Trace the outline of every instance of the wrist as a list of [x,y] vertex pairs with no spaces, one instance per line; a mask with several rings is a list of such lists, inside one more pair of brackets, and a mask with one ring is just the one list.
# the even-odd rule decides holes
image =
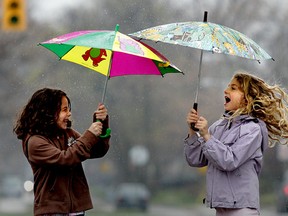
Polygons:
[[207,141],[211,138],[211,135],[209,133],[202,136],[206,142]]

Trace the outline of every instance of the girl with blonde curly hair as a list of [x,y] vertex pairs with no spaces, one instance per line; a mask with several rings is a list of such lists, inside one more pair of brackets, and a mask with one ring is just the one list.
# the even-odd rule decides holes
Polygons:
[[[288,133],[287,108],[288,97],[284,89],[277,85],[269,85],[261,79],[246,72],[238,71],[232,78],[224,92],[224,103],[225,113],[222,118],[215,122],[208,129],[208,122],[203,116],[199,116],[198,112],[194,109],[190,110],[187,116],[187,121],[189,128],[188,136],[184,140],[184,151],[186,160],[191,167],[201,167],[208,166],[206,177],[206,195],[205,202],[208,207],[215,208],[216,212],[216,216],[260,215],[259,188],[259,174],[262,167],[263,159],[263,155],[268,146],[272,147],[278,142],[283,142],[287,144]],[[196,132],[189,126],[193,123],[200,132]]]

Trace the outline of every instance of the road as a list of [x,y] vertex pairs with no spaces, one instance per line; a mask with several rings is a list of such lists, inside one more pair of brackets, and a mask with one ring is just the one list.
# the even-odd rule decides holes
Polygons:
[[[152,206],[150,210],[150,214],[154,216],[155,215],[175,216],[215,216],[215,210],[207,208],[204,206],[195,206],[194,208],[188,209],[181,209],[170,207],[164,207],[156,206]],[[261,214],[261,216],[288,216],[288,214],[280,214],[272,210],[262,209]]]
[[[197,205],[188,209],[184,208],[179,208],[171,206],[151,205],[147,213],[143,213],[143,215],[148,216],[158,216],[162,215],[169,216],[215,216],[215,210],[207,208],[203,205]],[[16,213],[31,211],[33,197],[24,197],[20,199],[15,198],[1,199],[0,202],[0,213],[11,213],[18,214]],[[117,212],[111,204],[99,201],[95,201],[94,204],[94,208],[96,211],[100,211],[105,213],[105,215],[113,216],[118,215]],[[288,213],[282,214],[276,213],[274,209],[269,210],[264,208],[261,212],[261,216],[288,216]],[[133,213],[129,212],[129,216],[133,216]],[[93,215],[92,211],[91,214],[88,211],[89,215]],[[135,213],[136,216],[140,214]],[[97,215],[102,215],[98,213]]]
[[[215,216],[215,210],[213,209],[208,208],[203,205],[195,205],[195,206],[188,209],[186,208],[179,208],[171,206],[153,205],[151,205],[147,213],[142,215],[149,216],[163,216],[161,215],[170,216]],[[97,209],[102,209],[103,212],[109,212],[112,216],[117,215],[117,211],[113,206],[113,205],[106,203],[104,203],[98,200],[98,201],[94,202],[94,208]],[[282,214],[276,212],[273,208],[269,209],[263,208],[261,211],[261,216],[288,216],[288,213]],[[132,215],[129,212],[129,216],[134,216]],[[136,215],[138,216],[138,214],[134,214]]]

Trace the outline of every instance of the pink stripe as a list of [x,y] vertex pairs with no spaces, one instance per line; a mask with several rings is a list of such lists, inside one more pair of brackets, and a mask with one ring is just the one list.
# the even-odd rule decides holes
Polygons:
[[161,75],[157,67],[154,62],[150,59],[136,56],[128,54],[118,52],[114,52],[113,57],[110,73],[110,77],[120,76],[129,75]]

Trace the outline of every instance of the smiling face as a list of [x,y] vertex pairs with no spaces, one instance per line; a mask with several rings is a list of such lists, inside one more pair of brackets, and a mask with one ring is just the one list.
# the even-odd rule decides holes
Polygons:
[[57,126],[61,129],[67,129],[67,124],[69,120],[69,119],[71,116],[71,112],[68,100],[64,95],[62,98],[61,105],[61,109],[59,115],[57,119]]
[[235,112],[236,110],[244,105],[244,94],[242,90],[239,82],[234,77],[228,85],[224,92],[225,101],[224,106],[225,110],[231,112]]

